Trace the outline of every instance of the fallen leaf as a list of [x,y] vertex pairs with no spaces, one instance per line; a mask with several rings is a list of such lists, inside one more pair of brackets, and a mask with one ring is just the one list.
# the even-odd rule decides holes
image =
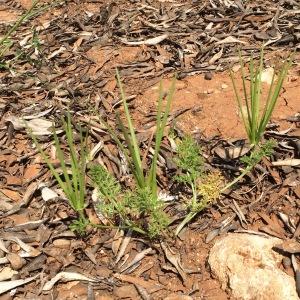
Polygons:
[[185,282],[187,278],[187,275],[181,264],[181,260],[179,254],[175,254],[170,248],[170,247],[162,242],[161,243],[162,248],[164,251],[165,255],[167,259],[176,269],[180,275],[183,281]]
[[287,159],[283,160],[280,160],[272,162],[272,165],[275,166],[296,166],[300,165],[300,159]]
[[125,253],[127,247],[131,239],[131,234],[133,233],[129,230],[122,242],[118,255],[117,255],[115,263],[117,264],[118,263]]
[[93,278],[90,278],[86,276],[79,273],[71,272],[60,272],[52,278],[52,279],[45,283],[42,290],[44,291],[48,291],[51,290],[56,283],[61,280],[65,282],[72,281],[77,280],[75,281],[80,281],[97,282],[97,280]]
[[24,279],[9,281],[0,282],[0,294],[4,293],[13,289],[19,286],[23,285],[32,281],[38,277],[39,275],[38,273],[38,275]]
[[237,39],[231,36],[229,36],[227,37],[222,40],[215,43],[215,45],[217,45],[229,43],[235,43],[248,44],[248,43]]
[[252,147],[247,145],[242,145],[244,146],[238,146],[226,147],[221,147],[221,146],[214,149],[214,152],[221,158],[225,160],[236,159],[246,154],[250,151]]
[[21,197],[18,192],[7,189],[1,189],[0,192],[4,194],[4,195],[10,199],[16,201],[17,203],[20,199],[21,201]]
[[33,165],[29,165],[25,170],[23,177],[24,180],[29,180],[38,175],[40,171],[40,165],[38,164],[31,164]]
[[26,128],[27,127],[33,132],[31,133],[38,136],[45,135],[51,135],[52,133],[53,132],[48,130],[52,127],[52,122],[49,121],[44,119],[38,118],[27,121],[20,117],[11,116],[5,119],[8,121],[12,123],[15,130],[22,130]]
[[291,254],[295,254],[300,253],[300,243],[294,240],[288,240],[284,241],[280,244],[274,246],[274,248]]
[[129,45],[156,45],[163,41],[163,40],[167,39],[169,35],[168,34],[164,34],[156,37],[141,41],[135,41],[137,42],[132,41],[128,41],[124,39],[119,39],[123,42],[122,43]]
[[4,267],[0,272],[0,281],[4,281],[10,279],[15,275],[19,273],[18,272],[14,270],[9,267]]
[[123,268],[122,268],[120,272],[122,273],[127,270],[131,267],[139,262],[148,254],[152,251],[152,248],[148,248],[138,253],[128,265]]
[[214,55],[213,56],[209,61],[209,63],[208,61],[209,65],[212,65],[218,60],[222,57],[223,53],[223,46],[222,48],[219,52]]

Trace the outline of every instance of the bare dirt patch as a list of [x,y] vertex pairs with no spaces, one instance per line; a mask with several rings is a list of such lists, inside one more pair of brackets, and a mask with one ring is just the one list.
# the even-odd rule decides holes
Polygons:
[[[197,75],[188,77],[185,79],[178,81],[173,105],[175,110],[189,108],[189,111],[178,118],[178,124],[186,133],[200,133],[208,137],[219,135],[225,138],[237,138],[246,137],[243,125],[239,114],[234,92],[229,74],[227,73],[218,73],[214,74],[211,80],[206,80],[204,75]],[[299,111],[300,97],[299,93],[300,87],[300,81],[299,76],[290,75],[281,93],[271,121],[279,125],[280,130],[287,130],[291,125],[285,120]],[[147,115],[156,105],[158,90],[158,84],[147,89],[142,95],[137,98],[137,106],[140,111]],[[237,87],[240,93],[242,93],[242,81],[237,79]],[[166,90],[170,83],[170,80],[166,80],[162,82]],[[267,90],[269,87],[267,84],[263,87]],[[291,70],[290,74],[293,74],[293,70]]]

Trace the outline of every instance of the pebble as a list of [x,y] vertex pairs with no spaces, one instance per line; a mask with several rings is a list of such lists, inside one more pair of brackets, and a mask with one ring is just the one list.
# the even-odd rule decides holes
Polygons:
[[289,269],[291,266],[291,259],[288,257],[284,257],[282,260],[283,267],[286,269]]
[[213,74],[211,72],[207,72],[206,74],[205,72],[204,79],[207,80],[211,80],[213,78]]
[[204,93],[205,94],[213,94],[214,93],[214,89],[207,89],[209,90],[205,90]]
[[228,85],[226,84],[222,84],[221,87],[223,89],[227,89],[228,87]]

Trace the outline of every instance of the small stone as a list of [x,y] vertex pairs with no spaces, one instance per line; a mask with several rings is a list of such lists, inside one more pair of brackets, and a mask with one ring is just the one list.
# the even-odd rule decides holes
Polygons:
[[269,85],[271,85],[273,78],[274,72],[275,72],[274,68],[270,67],[262,71],[261,78],[261,82],[264,82],[268,84]]
[[222,84],[221,87],[223,89],[227,89],[228,87],[228,85],[226,84]]
[[286,269],[289,269],[291,266],[291,259],[288,257],[284,257],[282,260],[283,267]]
[[213,74],[211,72],[207,72],[206,74],[205,72],[204,79],[207,80],[211,80],[213,78]]
[[214,90],[212,89],[208,89],[207,92],[207,94],[213,94],[214,92]]
[[220,281],[223,289],[229,289],[232,293],[233,299],[242,299],[246,300],[257,299],[265,299],[280,300],[285,299],[294,300],[299,299],[296,291],[294,278],[282,271],[278,266],[282,262],[283,256],[271,249],[281,241],[276,238],[268,238],[263,236],[247,234],[240,234],[234,233],[223,237],[218,240],[211,249],[208,261],[212,272]]
[[232,69],[232,70],[234,73],[240,70],[241,68],[240,64],[237,64],[233,66]]

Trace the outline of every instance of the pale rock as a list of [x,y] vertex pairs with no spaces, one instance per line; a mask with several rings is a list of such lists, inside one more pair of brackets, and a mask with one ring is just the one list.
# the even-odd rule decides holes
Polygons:
[[227,89],[228,87],[228,85],[224,83],[221,85],[222,90],[223,89]]
[[212,89],[208,89],[204,91],[204,94],[213,94],[214,92],[214,90]]
[[232,70],[235,74],[237,72],[241,69],[241,65],[239,64],[234,65],[232,68]]
[[280,240],[276,238],[269,238],[262,236],[252,234],[233,233],[219,239],[211,249],[208,262],[214,275],[218,278],[222,285],[222,289],[227,289],[232,292],[233,297],[236,299],[250,300],[254,299],[267,300],[286,300],[284,299],[294,300],[299,299],[296,291],[294,278],[281,271],[278,267],[282,260],[283,256],[272,250],[273,246],[280,243]]
[[261,77],[261,81],[267,83],[269,85],[271,85],[273,76],[275,71],[274,72],[274,68],[270,67],[262,71]]

